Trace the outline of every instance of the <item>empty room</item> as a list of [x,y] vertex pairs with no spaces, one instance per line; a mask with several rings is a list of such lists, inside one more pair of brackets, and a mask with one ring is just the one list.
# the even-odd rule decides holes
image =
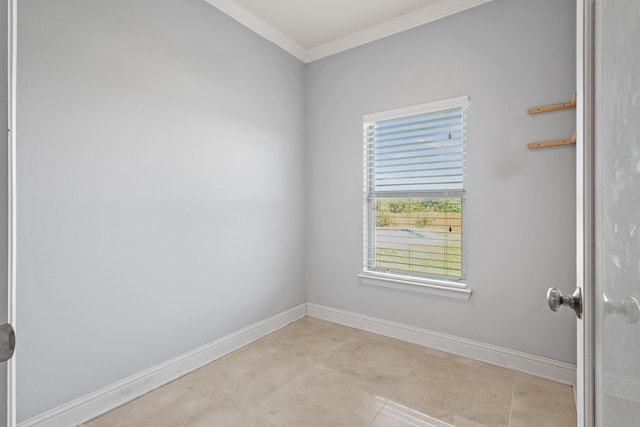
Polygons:
[[640,242],[637,213],[640,206],[640,3],[630,0],[60,0],[6,0],[3,4],[5,74],[3,119],[8,133],[2,196],[2,291],[0,341],[3,386],[0,426],[37,427],[102,426],[415,426],[440,427],[593,426],[640,426]]

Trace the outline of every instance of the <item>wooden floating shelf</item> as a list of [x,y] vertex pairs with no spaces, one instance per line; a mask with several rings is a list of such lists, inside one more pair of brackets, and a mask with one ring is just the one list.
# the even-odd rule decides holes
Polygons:
[[577,102],[577,95],[575,91],[572,98],[570,101],[561,103],[554,104],[535,107],[529,108],[528,111],[529,114],[533,114],[551,111],[564,109],[571,108],[575,107]]
[[548,147],[566,145],[575,144],[577,139],[575,131],[572,136],[569,138],[554,140],[540,142],[536,142],[528,144],[528,148],[531,149],[545,148]]

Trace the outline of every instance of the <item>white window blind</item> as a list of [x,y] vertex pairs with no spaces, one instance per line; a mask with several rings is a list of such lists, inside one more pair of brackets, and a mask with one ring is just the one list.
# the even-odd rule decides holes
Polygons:
[[465,112],[467,101],[467,97],[369,115],[364,117],[365,222],[365,272],[420,279],[434,279],[460,283],[465,279],[465,260],[463,236],[465,183],[465,155],[466,133]]

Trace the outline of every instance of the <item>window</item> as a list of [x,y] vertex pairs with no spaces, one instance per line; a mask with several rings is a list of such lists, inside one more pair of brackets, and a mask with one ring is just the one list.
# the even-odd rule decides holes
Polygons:
[[364,173],[365,177],[364,206],[365,217],[364,244],[364,278],[375,278],[392,282],[435,287],[466,289],[464,241],[463,235],[465,208],[465,154],[466,136],[465,113],[469,98],[464,97],[364,116]]

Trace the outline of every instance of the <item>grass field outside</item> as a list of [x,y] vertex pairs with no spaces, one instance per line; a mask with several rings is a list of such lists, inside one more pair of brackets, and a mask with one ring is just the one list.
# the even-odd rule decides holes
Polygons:
[[443,278],[453,278],[458,279],[462,278],[462,247],[460,239],[447,239],[443,236],[442,244],[436,245],[427,245],[407,243],[403,245],[393,244],[386,247],[381,243],[376,248],[375,265],[377,270],[387,272],[423,276],[435,276]]
[[442,198],[404,199],[378,199],[376,213],[374,266],[377,271],[414,276],[435,277],[442,279],[461,279],[463,275],[462,232],[462,200],[459,196]]

